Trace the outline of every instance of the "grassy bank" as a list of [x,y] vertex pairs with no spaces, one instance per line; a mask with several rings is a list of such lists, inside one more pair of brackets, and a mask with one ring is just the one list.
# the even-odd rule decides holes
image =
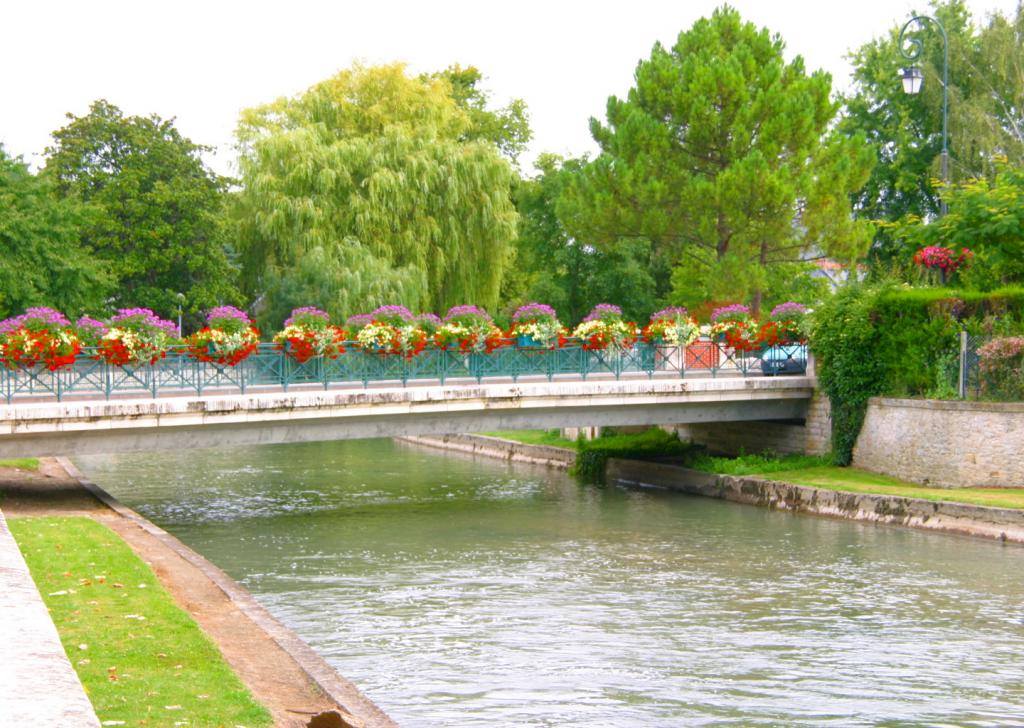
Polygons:
[[37,470],[39,466],[39,460],[36,458],[16,458],[14,459],[0,459],[0,468],[12,468],[24,470]]
[[536,430],[492,432],[483,434],[528,444],[553,445],[578,451],[576,473],[589,478],[599,478],[609,457],[624,458],[640,458],[674,456],[679,464],[709,473],[743,476],[754,476],[796,484],[846,492],[887,495],[1005,508],[1024,508],[1024,488],[964,488],[952,489],[923,486],[851,467],[831,466],[831,456],[779,455],[747,455],[739,457],[717,457],[709,455],[701,448],[682,443],[656,427],[642,433],[618,435],[613,433],[591,441],[570,441],[560,437],[557,430],[544,431]]
[[8,522],[59,632],[63,644],[102,723],[106,721],[124,721],[124,725],[168,726],[271,726],[271,715],[253,699],[213,644],[161,586],[150,568],[112,531],[89,518],[21,518]]
[[939,488],[924,486],[850,467],[829,466],[830,457],[792,455],[777,457],[754,455],[731,458],[712,457],[704,455],[694,459],[688,466],[707,472],[732,475],[751,475],[794,484],[847,492],[887,495],[1006,508],[1024,508],[1024,488]]

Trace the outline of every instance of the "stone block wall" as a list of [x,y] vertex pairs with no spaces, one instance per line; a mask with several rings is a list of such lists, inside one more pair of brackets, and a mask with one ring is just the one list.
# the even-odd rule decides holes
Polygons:
[[938,487],[1009,486],[1024,487],[1024,403],[977,403],[971,402],[875,398],[870,401],[865,422],[855,447],[853,464],[858,467],[910,481]]
[[830,407],[827,397],[817,393],[808,406],[807,416],[805,422],[747,421],[704,423],[673,426],[667,429],[677,432],[680,438],[703,445],[715,453],[730,455],[771,451],[783,454],[824,454],[831,449],[831,430]]

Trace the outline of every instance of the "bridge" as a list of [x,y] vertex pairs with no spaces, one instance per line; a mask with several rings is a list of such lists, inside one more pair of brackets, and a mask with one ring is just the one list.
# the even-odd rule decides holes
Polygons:
[[[436,351],[412,360],[352,351],[336,360],[315,359],[300,365],[276,351],[262,350],[237,368],[200,363],[176,353],[152,366],[114,367],[93,359],[76,362],[73,368],[56,372],[21,370],[0,373],[0,458],[236,446],[498,430],[804,419],[815,388],[815,377],[805,375],[765,376],[778,368],[778,357],[766,362],[764,355],[740,355],[712,342],[695,354],[676,347],[641,345],[620,352],[587,352],[578,348],[546,351],[510,349],[483,355]],[[805,364],[806,350],[786,355]]]
[[815,385],[813,376],[731,377],[693,379],[641,379],[484,383],[314,391],[53,402],[29,402],[0,406],[0,458],[153,450],[169,450],[446,433],[603,425],[608,426],[674,424],[735,421],[804,419]]

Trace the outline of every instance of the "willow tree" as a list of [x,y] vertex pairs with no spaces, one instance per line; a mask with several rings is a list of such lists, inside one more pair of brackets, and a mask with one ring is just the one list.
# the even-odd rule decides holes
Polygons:
[[609,98],[606,124],[591,118],[591,131],[601,150],[559,202],[560,215],[577,238],[603,246],[623,238],[647,238],[673,265],[673,296],[681,303],[695,303],[708,298],[752,298],[757,305],[772,266],[793,265],[813,254],[853,258],[866,251],[870,235],[864,224],[852,222],[848,194],[864,183],[871,165],[871,153],[861,142],[838,137],[830,130],[839,106],[830,98],[832,80],[825,72],[806,73],[800,56],[786,63],[782,39],[743,20],[727,5],[680,34],[671,49],[656,43],[650,57],[637,64],[634,86],[625,99]]
[[[512,170],[493,142],[470,136],[473,120],[444,77],[410,77],[402,64],[373,67],[356,66],[314,86],[302,94],[243,111],[238,131],[243,188],[238,197],[239,244],[243,255],[243,277],[251,294],[266,293],[272,308],[294,303],[318,304],[339,315],[363,311],[384,303],[401,303],[414,308],[442,311],[450,305],[469,302],[494,307],[515,234],[517,216],[510,198]],[[295,301],[304,291],[318,300]]]

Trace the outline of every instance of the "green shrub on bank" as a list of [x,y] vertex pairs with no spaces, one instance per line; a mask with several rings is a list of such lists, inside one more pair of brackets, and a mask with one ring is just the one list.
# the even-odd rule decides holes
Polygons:
[[680,455],[684,456],[692,452],[696,446],[681,442],[676,435],[657,428],[653,428],[638,434],[611,434],[591,441],[582,440],[578,441],[578,452],[572,473],[591,480],[602,480],[608,458],[624,458],[643,459],[655,457]]

